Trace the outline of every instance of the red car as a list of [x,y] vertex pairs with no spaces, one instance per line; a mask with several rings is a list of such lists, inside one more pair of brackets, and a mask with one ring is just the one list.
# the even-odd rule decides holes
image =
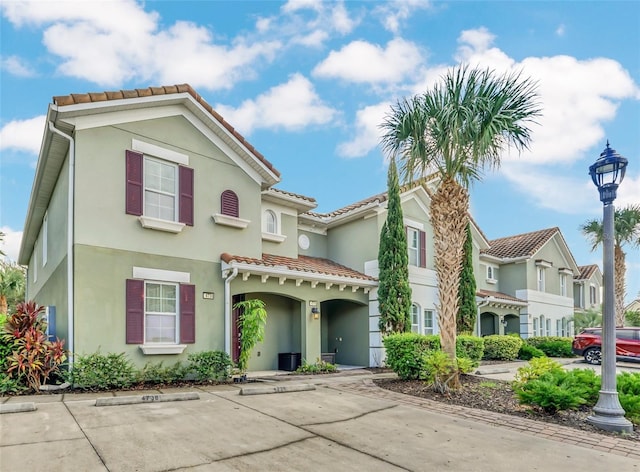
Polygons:
[[[601,364],[601,340],[602,328],[586,328],[580,334],[576,335],[573,341],[572,347],[573,353],[584,357],[585,361],[590,364]],[[619,358],[640,360],[640,327],[630,327],[626,328],[616,328],[616,356]]]

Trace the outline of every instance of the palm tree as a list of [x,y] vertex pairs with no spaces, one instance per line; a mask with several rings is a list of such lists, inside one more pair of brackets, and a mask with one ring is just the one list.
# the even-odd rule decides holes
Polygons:
[[[625,207],[614,211],[614,271],[615,275],[614,286],[616,326],[624,326],[624,300],[626,293],[626,255],[622,248],[627,244],[633,247],[640,247],[640,205],[629,205]],[[592,244],[591,251],[595,250],[603,241],[603,225],[602,220],[589,220],[579,227],[582,232]]]
[[[469,207],[469,187],[472,182],[480,179],[484,168],[499,168],[501,155],[506,146],[512,146],[519,152],[528,147],[530,136],[528,125],[540,114],[535,83],[516,74],[498,76],[491,70],[471,69],[466,66],[459,66],[449,71],[440,82],[424,94],[401,100],[391,109],[381,126],[384,132],[381,141],[384,151],[392,156],[399,156],[403,178],[408,181],[433,175],[440,181],[434,192],[423,181],[423,185],[431,198],[430,215],[434,231],[435,260],[439,294],[439,325],[442,348],[451,359],[455,359],[456,334],[456,317],[458,310],[458,293]],[[449,386],[456,388],[460,383],[455,372]]]

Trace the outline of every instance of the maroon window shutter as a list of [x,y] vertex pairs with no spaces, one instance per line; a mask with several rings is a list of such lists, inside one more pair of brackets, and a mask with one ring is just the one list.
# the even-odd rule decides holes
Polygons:
[[180,287],[180,343],[195,343],[195,285],[181,284]]
[[425,268],[426,266],[426,233],[423,231],[419,231],[419,241],[420,249],[419,247],[420,252],[419,259],[420,257],[419,266]]
[[239,216],[239,202],[236,193],[230,190],[225,190],[221,195],[221,212],[223,215],[232,216],[238,218]]
[[192,168],[181,166],[179,168],[179,192],[180,196],[179,205],[179,222],[183,223],[190,226],[194,226],[194,173]]
[[138,216],[143,215],[143,154],[128,150],[126,152],[126,213]]
[[142,280],[126,279],[126,344],[142,344],[144,341],[144,283]]

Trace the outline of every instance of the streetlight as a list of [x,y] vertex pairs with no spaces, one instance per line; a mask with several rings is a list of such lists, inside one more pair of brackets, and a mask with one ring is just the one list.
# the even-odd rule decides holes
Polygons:
[[603,206],[603,274],[604,289],[603,310],[602,353],[602,381],[598,401],[594,408],[594,415],[587,417],[587,422],[603,430],[629,433],[633,431],[633,424],[624,418],[625,412],[619,401],[616,385],[616,343],[614,303],[614,205],[617,189],[624,177],[628,160],[612,149],[607,140],[607,145],[597,161],[589,167],[589,172],[594,183],[598,188]]

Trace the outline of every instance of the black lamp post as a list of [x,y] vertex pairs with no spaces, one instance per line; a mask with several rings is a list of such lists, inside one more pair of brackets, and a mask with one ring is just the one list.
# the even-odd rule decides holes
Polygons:
[[604,289],[603,310],[602,353],[602,382],[598,401],[594,408],[594,415],[587,417],[587,422],[603,430],[619,432],[633,432],[633,424],[624,418],[625,412],[619,401],[616,385],[616,349],[614,287],[614,202],[619,184],[623,181],[628,160],[609,147],[608,141],[607,146],[595,163],[589,167],[589,172],[594,183],[598,188],[603,206],[603,274]]

